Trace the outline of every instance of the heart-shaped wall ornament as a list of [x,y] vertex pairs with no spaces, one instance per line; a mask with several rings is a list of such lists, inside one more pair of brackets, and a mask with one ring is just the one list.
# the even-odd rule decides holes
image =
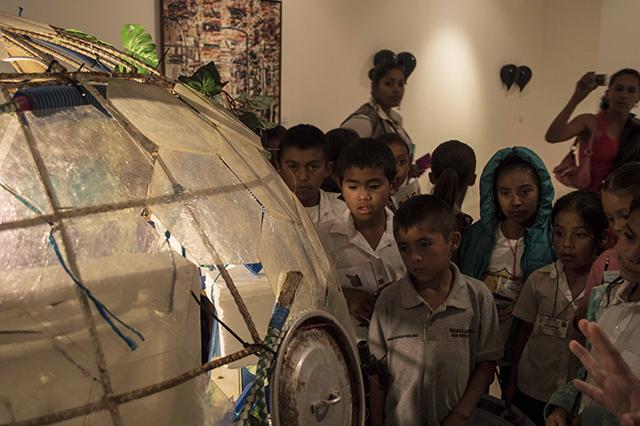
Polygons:
[[518,69],[518,74],[516,79],[516,83],[520,89],[520,91],[524,90],[525,87],[531,79],[532,77],[532,70],[527,66],[519,66]]
[[507,64],[502,67],[500,71],[500,76],[501,80],[506,87],[508,91],[512,86],[516,80],[518,76],[518,67],[513,64]]

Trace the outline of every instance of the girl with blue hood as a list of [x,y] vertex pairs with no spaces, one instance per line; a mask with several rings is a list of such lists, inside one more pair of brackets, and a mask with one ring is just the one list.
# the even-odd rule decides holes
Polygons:
[[554,192],[550,176],[542,160],[530,149],[523,147],[512,147],[498,150],[483,169],[480,181],[480,219],[468,228],[464,234],[459,253],[459,266],[463,273],[483,281],[493,293],[499,315],[501,336],[505,346],[505,360],[500,363],[500,383],[505,384],[508,377],[510,355],[514,334],[512,311],[527,278],[533,271],[555,261],[551,248],[552,234],[550,220]]

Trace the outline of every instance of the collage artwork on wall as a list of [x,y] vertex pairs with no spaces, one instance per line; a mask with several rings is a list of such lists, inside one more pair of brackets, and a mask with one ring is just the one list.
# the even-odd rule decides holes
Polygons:
[[270,96],[274,103],[265,119],[279,123],[280,111],[281,17],[281,2],[270,0],[161,0],[162,51],[166,53],[163,64],[165,75],[173,80],[182,75],[192,75],[197,69],[211,61],[215,62],[223,81],[229,82],[224,89],[234,98],[241,94]]

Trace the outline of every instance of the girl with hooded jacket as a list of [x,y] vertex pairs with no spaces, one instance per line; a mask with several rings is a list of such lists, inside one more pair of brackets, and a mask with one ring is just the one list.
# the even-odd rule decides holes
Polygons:
[[505,346],[505,358],[500,364],[500,383],[505,384],[509,374],[510,356],[515,330],[512,313],[527,277],[535,270],[554,261],[554,257],[551,249],[552,233],[550,220],[554,191],[550,176],[542,160],[530,149],[523,147],[503,148],[495,153],[483,170],[480,181],[480,220],[474,223],[465,231],[459,253],[459,266],[463,273],[484,282],[493,293],[499,315],[501,336]]

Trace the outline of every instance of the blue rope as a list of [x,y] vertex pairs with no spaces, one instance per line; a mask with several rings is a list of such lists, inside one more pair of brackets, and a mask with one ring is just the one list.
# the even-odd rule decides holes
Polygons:
[[131,350],[135,350],[138,346],[136,342],[124,334],[118,327],[113,320],[114,320],[138,336],[143,341],[145,340],[143,335],[138,331],[121,320],[114,314],[98,299],[92,293],[73,273],[68,267],[63,258],[56,240],[53,234],[53,228],[49,235],[48,240],[59,262],[65,271],[79,288],[82,289],[92,302],[100,314],[118,336],[127,343]]
[[[103,319],[109,324],[112,329],[121,339],[125,341],[131,350],[135,350],[138,346],[136,342],[121,331],[115,323],[113,319],[129,330],[134,333],[143,341],[145,340],[143,335],[138,331],[121,320],[114,314],[98,299],[92,293],[73,273],[68,267],[62,256],[58,243],[53,235],[54,229],[54,223],[51,221],[46,221],[52,228],[49,233],[48,240],[49,244],[53,250],[60,264],[64,270],[78,287],[83,290],[92,302]],[[44,215],[44,213],[25,198],[20,195],[12,188],[0,180],[0,186],[12,195],[27,208],[38,215]]]

